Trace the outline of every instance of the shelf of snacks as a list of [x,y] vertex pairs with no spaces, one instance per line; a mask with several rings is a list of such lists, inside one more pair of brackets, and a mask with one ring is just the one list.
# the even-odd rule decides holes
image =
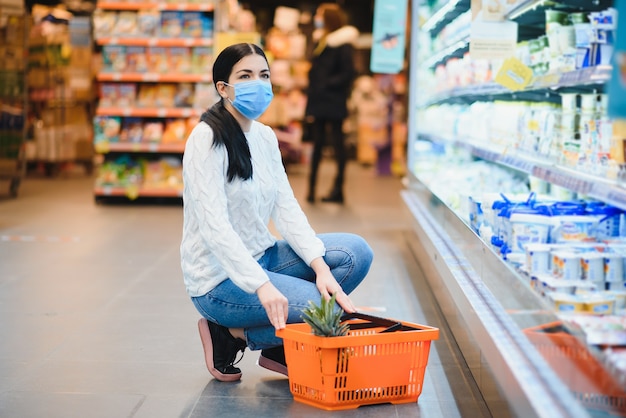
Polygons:
[[181,2],[176,2],[172,1],[166,2],[151,2],[119,1],[115,2],[105,1],[99,1],[96,6],[102,10],[154,10],[187,11],[214,11],[214,5],[211,1],[195,2],[191,1]]
[[203,112],[216,101],[216,93],[212,83],[211,71],[213,60],[215,3],[211,1],[188,1],[99,1],[93,15],[94,37],[101,51],[101,67],[97,74],[99,100],[94,119],[94,148],[103,158],[94,192],[98,197],[125,196],[131,199],[138,197],[180,197],[179,173],[171,174],[178,169],[187,136]]
[[157,143],[133,142],[115,142],[103,141],[95,143],[95,148],[98,153],[105,154],[110,152],[115,153],[155,153],[166,154],[164,153],[181,154],[184,152],[185,144],[183,140],[180,140],[175,142],[167,143],[155,142]]
[[182,165],[180,159],[176,157],[161,157],[157,159],[139,158],[134,158],[127,154],[120,154],[112,159],[104,162],[100,168],[95,182],[94,193],[96,197],[125,197],[133,200],[139,197],[182,197]]
[[203,109],[185,108],[145,108],[115,107],[105,108],[99,107],[96,112],[96,116],[113,116],[134,117],[157,118],[186,118],[195,116],[199,116],[203,113]]
[[187,83],[199,82],[204,83],[210,83],[213,77],[209,74],[168,73],[170,74],[154,73],[128,73],[116,72],[114,73],[99,73],[97,76],[97,80],[103,82],[108,82],[112,81],[121,82],[159,82],[174,83],[178,82]]
[[142,46],[147,47],[151,46],[170,47],[202,47],[200,46],[208,47],[213,46],[213,39],[203,39],[185,38],[175,39],[153,38],[143,38],[121,37],[108,37],[106,38],[100,38],[96,41],[98,45],[115,45],[138,46]]
[[140,197],[154,197],[175,198],[182,197],[182,189],[169,188],[165,187],[161,188],[141,187],[126,187],[104,186],[96,186],[94,189],[94,193],[96,197],[125,197],[133,200]]

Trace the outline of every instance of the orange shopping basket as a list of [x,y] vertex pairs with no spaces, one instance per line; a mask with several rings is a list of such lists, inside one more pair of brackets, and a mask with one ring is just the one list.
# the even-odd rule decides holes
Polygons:
[[290,390],[296,401],[327,410],[353,409],[363,405],[386,403],[403,403],[416,402],[421,394],[431,341],[437,339],[439,334],[438,328],[381,318],[359,313],[345,314],[342,320],[348,322],[350,329],[347,336],[323,337],[312,334],[311,328],[307,323],[290,324],[285,328],[276,332],[283,340],[286,360],[288,366]]
[[536,348],[563,382],[567,385],[574,395],[586,409],[607,412],[612,416],[619,416],[626,417],[626,392],[617,381],[589,351],[587,347],[576,337],[568,333],[560,321],[558,321],[534,327],[525,329],[524,332],[530,341]]

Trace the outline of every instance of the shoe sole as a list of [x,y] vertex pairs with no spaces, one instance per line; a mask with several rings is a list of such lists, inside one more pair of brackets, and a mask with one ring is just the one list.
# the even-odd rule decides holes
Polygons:
[[257,364],[262,367],[269,370],[282,374],[288,377],[288,370],[286,366],[280,363],[263,356],[264,355],[260,355]]
[[230,374],[226,374],[222,373],[214,367],[213,356],[213,347],[210,329],[207,320],[202,317],[198,322],[198,327],[204,351],[206,366],[211,375],[216,379],[223,382],[231,382],[241,380],[242,373]]

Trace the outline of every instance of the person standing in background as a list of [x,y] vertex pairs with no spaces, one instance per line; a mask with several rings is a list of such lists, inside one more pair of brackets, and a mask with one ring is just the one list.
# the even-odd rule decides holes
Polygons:
[[309,74],[308,98],[305,115],[312,120],[310,128],[314,145],[310,168],[309,187],[307,199],[308,203],[314,203],[318,171],[326,138],[330,137],[333,146],[337,169],[333,187],[329,195],[321,199],[325,202],[344,203],[343,188],[347,158],[343,128],[343,121],[348,116],[347,102],[356,74],[354,63],[354,44],[360,34],[355,27],[347,25],[347,19],[343,11],[337,4],[323,3],[317,9],[314,18],[316,29],[313,36],[315,43]]

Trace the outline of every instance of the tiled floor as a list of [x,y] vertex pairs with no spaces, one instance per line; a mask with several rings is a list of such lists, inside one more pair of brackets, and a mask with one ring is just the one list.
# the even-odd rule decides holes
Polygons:
[[[65,172],[53,180],[30,174],[23,182],[18,199],[9,199],[7,183],[0,183],[0,417],[82,417],[326,417],[331,413],[293,401],[286,378],[256,366],[257,352],[247,351],[240,365],[244,374],[240,383],[231,384],[214,381],[206,370],[196,326],[199,316],[186,296],[178,264],[182,217],[180,205],[96,205],[91,192],[92,180],[78,171]],[[380,315],[441,327],[441,338],[432,345],[422,393],[417,404],[380,405],[333,413],[337,417],[485,417],[490,415],[472,381],[419,268],[404,242],[410,230],[409,217],[400,198],[401,179],[377,176],[373,169],[349,164],[345,205],[302,204],[317,232],[341,230],[359,233],[369,241],[376,254],[370,275],[352,297],[358,306],[373,309]],[[289,172],[297,197],[305,199],[306,167],[293,167]],[[334,167],[325,162],[320,193],[328,190]]]

